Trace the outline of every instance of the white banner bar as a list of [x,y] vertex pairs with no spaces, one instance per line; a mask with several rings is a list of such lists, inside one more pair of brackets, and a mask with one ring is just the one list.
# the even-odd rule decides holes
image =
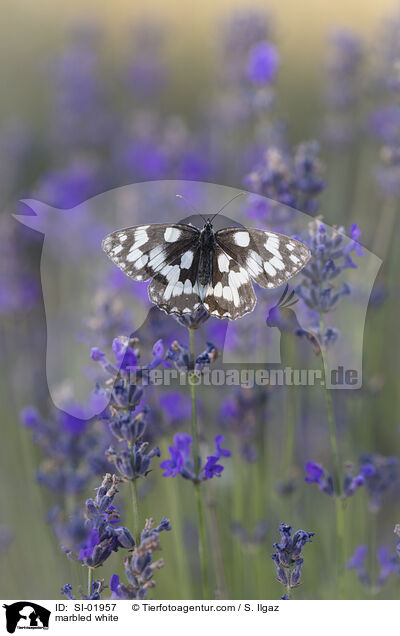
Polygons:
[[1,601],[3,615],[0,623],[2,627],[1,633],[14,633],[18,635],[19,630],[45,630],[55,634],[65,634],[73,628],[75,636],[92,633],[94,629],[97,636],[110,634],[110,630],[121,628],[125,630],[151,629],[152,634],[158,629],[163,633],[171,634],[188,627],[191,635],[204,634],[204,630],[224,630],[228,629],[243,630],[272,630],[254,633],[280,634],[284,630],[297,636],[308,636],[315,630],[323,630],[324,635],[333,633],[333,629],[345,628],[347,633],[351,633],[353,625],[355,633],[374,636],[382,630],[383,616],[386,625],[397,625],[400,606],[400,601],[255,601],[251,600],[235,601],[151,601],[101,601],[69,600],[17,601]]

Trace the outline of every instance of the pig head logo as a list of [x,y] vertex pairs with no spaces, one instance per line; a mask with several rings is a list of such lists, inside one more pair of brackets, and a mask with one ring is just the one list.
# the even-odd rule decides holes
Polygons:
[[[40,265],[41,283],[46,321],[47,346],[46,351],[46,377],[51,398],[57,408],[68,411],[70,399],[65,399],[66,395],[73,396],[74,408],[79,404],[80,415],[86,419],[101,412],[105,406],[98,396],[92,404],[93,380],[90,376],[91,369],[90,348],[99,344],[95,330],[89,335],[85,332],[87,319],[93,315],[94,294],[105,286],[111,269],[101,248],[101,241],[110,230],[114,229],[117,222],[107,218],[104,209],[107,200],[112,209],[121,205],[116,195],[112,196],[107,193],[69,209],[57,209],[35,199],[22,200],[23,214],[13,215],[18,221],[44,235]],[[151,306],[143,294],[143,302],[128,302],[131,320],[129,327],[133,331],[144,323]],[[129,224],[141,223],[141,219],[137,217],[133,205]],[[110,302],[117,298],[120,291],[117,286],[111,290]],[[130,334],[116,332],[113,337]]]
[[[147,296],[145,284],[133,281],[120,272],[101,250],[102,239],[113,230],[133,225],[177,221],[184,217],[183,208],[177,203],[176,194],[183,193],[200,209],[206,213],[230,199],[238,191],[216,184],[181,181],[152,181],[121,187],[99,195],[71,209],[57,209],[34,199],[23,200],[24,212],[14,215],[18,221],[44,235],[41,259],[41,278],[47,330],[46,368],[48,388],[53,402],[60,410],[67,410],[65,400],[59,397],[59,387],[68,383],[76,404],[84,405],[83,416],[88,419],[101,412],[106,405],[91,399],[93,388],[93,365],[90,359],[90,347],[99,346],[98,333],[92,333],[92,341],[83,340],[82,334],[85,321],[93,312],[93,298],[95,293],[105,289],[111,276],[118,275],[124,280],[125,292],[129,295],[122,300],[118,286],[113,287],[114,298],[129,311],[129,331],[112,333],[104,346],[109,348],[114,337],[133,334],[145,329],[147,317],[152,306]],[[300,301],[294,310],[293,295],[277,290],[280,300],[271,307],[271,293],[259,288],[256,292],[258,301],[254,311],[238,321],[228,323],[224,348],[220,357],[223,363],[232,365],[247,363],[263,364],[280,363],[280,342],[296,319],[301,327],[310,324],[306,315],[308,311]],[[357,299],[342,304],[343,309],[333,312],[335,324],[342,333],[340,343],[330,355],[329,364],[344,364],[360,370],[361,379],[363,326],[370,293],[381,261],[366,250],[362,268],[350,271],[358,295]],[[287,234],[304,231],[313,219],[304,214],[288,208],[292,216],[287,223]],[[235,201],[229,212],[230,219],[237,219],[234,223],[256,226],[257,222],[250,223],[243,213],[246,197],[240,197],[242,207]],[[285,226],[276,231],[286,230]]]

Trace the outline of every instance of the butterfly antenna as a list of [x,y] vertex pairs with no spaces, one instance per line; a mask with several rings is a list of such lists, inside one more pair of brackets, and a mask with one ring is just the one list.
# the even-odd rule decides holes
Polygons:
[[245,196],[243,195],[246,193],[242,192],[236,195],[222,206],[209,220],[211,221],[224,209],[229,205],[232,201],[241,196]]
[[180,198],[186,202],[197,214],[201,216],[204,221],[206,221],[205,217],[182,195],[178,194],[176,194],[176,197]]

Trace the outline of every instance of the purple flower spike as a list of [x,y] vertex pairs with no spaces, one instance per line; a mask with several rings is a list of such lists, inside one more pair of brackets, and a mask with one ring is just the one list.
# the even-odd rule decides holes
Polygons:
[[182,470],[184,465],[184,461],[182,456],[178,449],[174,446],[170,446],[169,451],[172,459],[163,460],[160,464],[160,468],[166,472],[162,473],[165,478],[170,476],[174,477],[178,475]]
[[366,557],[368,552],[368,547],[365,545],[359,545],[352,556],[346,564],[345,569],[354,569],[363,566]]
[[124,370],[131,368],[136,368],[138,363],[138,359],[133,349],[126,344],[119,338],[115,338],[112,345],[112,349],[115,357],[116,364]]
[[[286,587],[295,588],[300,584],[301,572],[303,564],[303,550],[306,543],[311,543],[311,539],[316,533],[298,530],[292,536],[293,528],[285,523],[281,523],[279,527],[281,538],[281,543],[273,543],[275,551],[271,556],[276,565],[276,570],[278,581]],[[285,601],[290,598],[286,595]]]
[[279,66],[279,55],[274,45],[267,41],[263,41],[256,44],[250,49],[247,70],[247,77],[256,84],[262,85],[271,83],[274,79]]
[[28,428],[34,428],[38,426],[42,420],[38,411],[35,407],[28,406],[21,410],[20,416],[20,420],[22,424]]
[[365,545],[359,545],[356,549],[352,556],[349,560],[345,565],[345,570],[356,570],[358,576],[361,583],[369,586],[369,577],[365,567],[365,561],[368,551],[368,547]]
[[316,463],[312,462],[307,462],[305,468],[307,475],[304,479],[307,483],[315,483],[320,484],[322,479],[324,475],[324,469]]
[[[180,473],[185,479],[189,479],[197,483],[204,480],[213,478],[215,476],[220,476],[224,469],[222,465],[218,463],[221,457],[226,457],[230,456],[230,451],[221,448],[221,445],[225,438],[221,435],[217,435],[215,439],[216,451],[215,455],[208,456],[204,467],[200,469],[198,474],[196,473],[194,460],[192,456],[192,445],[193,441],[190,435],[183,433],[177,433],[174,437],[174,445],[169,447],[170,458],[160,463],[161,470],[164,470],[163,477],[174,477]],[[201,466],[201,459],[198,464]]]
[[174,437],[175,446],[179,453],[181,454],[184,461],[189,458],[191,452],[192,440],[191,436],[187,434],[181,433],[177,433]]
[[167,368],[171,368],[172,364],[164,360],[164,348],[162,339],[160,339],[153,345],[153,352],[154,360],[149,364],[149,369],[153,369],[157,367],[161,364]]
[[204,467],[204,474],[206,479],[210,479],[216,476],[220,477],[224,469],[223,465],[218,464],[219,457],[215,456],[208,456],[207,461]]
[[219,457],[229,457],[231,456],[231,452],[227,449],[222,449],[221,445],[225,440],[224,436],[220,434],[215,437],[215,454]]
[[361,475],[366,479],[374,476],[376,472],[376,471],[375,467],[371,464],[365,464],[360,467],[360,475]]
[[192,442],[192,438],[188,435],[183,433],[177,433],[174,437],[174,445],[169,447],[171,458],[160,463],[160,467],[165,471],[163,475],[165,477],[173,476],[174,477],[182,473],[186,462],[190,458]]
[[97,362],[102,361],[105,357],[105,353],[103,353],[98,347],[94,347],[91,349],[91,353],[90,355],[92,360],[96,361]]
[[118,575],[112,575],[110,579],[110,588],[112,592],[116,592],[119,585],[119,583],[120,579]]

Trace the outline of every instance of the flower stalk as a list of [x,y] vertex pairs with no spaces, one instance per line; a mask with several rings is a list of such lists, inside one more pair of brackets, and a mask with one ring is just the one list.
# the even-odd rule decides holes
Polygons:
[[[195,373],[194,368],[195,361],[194,348],[194,329],[189,328],[190,340],[190,366],[189,375],[191,410],[191,426],[193,445],[193,453],[194,469],[196,477],[199,478],[200,466],[200,462],[198,438],[197,416],[196,395],[194,376]],[[200,481],[197,479],[194,483],[196,498],[198,521],[199,543],[199,554],[201,563],[202,573],[203,595],[205,599],[210,599],[209,580],[207,556],[206,537],[204,521],[204,515],[202,497],[200,486]]]

